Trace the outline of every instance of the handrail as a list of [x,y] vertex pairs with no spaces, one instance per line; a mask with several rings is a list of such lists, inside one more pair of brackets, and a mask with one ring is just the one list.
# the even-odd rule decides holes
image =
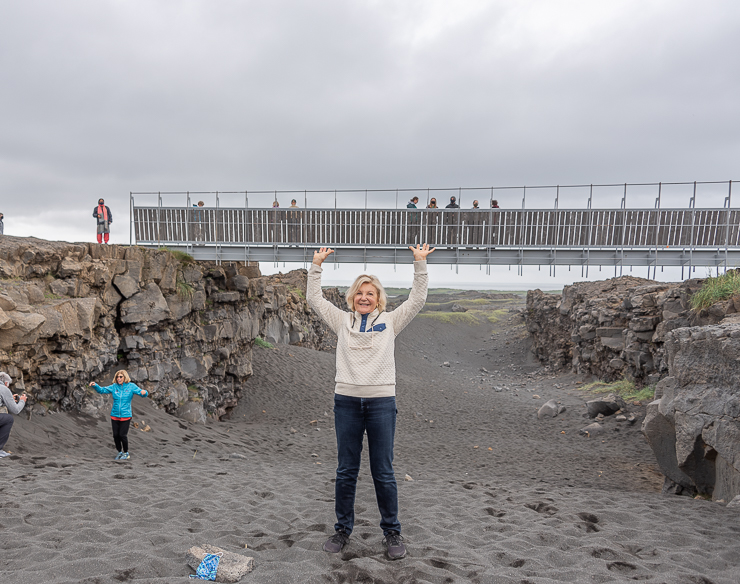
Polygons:
[[[552,185],[488,186],[420,188],[358,189],[247,190],[213,191],[141,191],[129,193],[132,199],[153,196],[169,198],[180,195],[190,206],[190,197],[216,198],[216,206],[222,206],[221,197],[232,198],[236,194],[244,203],[244,208],[250,208],[250,195],[252,201],[260,201],[257,207],[269,206],[274,201],[283,203],[283,209],[288,201],[301,195],[304,208],[317,206],[336,207],[363,205],[367,208],[370,201],[379,208],[397,208],[406,206],[404,200],[399,201],[399,194],[418,196],[421,201],[420,206],[426,207],[431,198],[439,198],[437,207],[444,208],[447,201],[440,198],[455,195],[458,203],[463,207],[471,207],[473,199],[480,199],[481,207],[488,208],[492,199],[502,200],[507,208],[517,207],[517,192],[521,197],[521,209],[529,205],[540,207],[544,204],[538,201],[551,192],[553,206],[557,209],[559,197],[575,198],[592,207],[608,207],[617,195],[614,189],[623,189],[622,202],[626,201],[627,191],[631,191],[645,201],[654,190],[665,198],[664,204],[670,205],[670,199],[683,200],[696,197],[690,191],[698,186],[704,201],[709,196],[719,200],[726,199],[725,193],[732,190],[732,181],[719,181],[608,183]],[[341,200],[352,200],[351,204],[342,204]],[[309,206],[309,196],[312,201]]]

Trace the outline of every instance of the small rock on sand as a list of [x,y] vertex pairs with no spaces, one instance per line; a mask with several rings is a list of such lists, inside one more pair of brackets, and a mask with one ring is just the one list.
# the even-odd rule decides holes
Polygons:
[[539,410],[537,416],[539,420],[545,417],[553,417],[557,416],[559,407],[553,398],[541,406]]
[[230,583],[239,582],[243,577],[254,569],[254,558],[236,554],[208,544],[200,546],[194,546],[189,549],[187,553],[187,563],[194,571],[199,566],[206,554],[222,554],[218,565],[215,582],[226,582]]
[[591,418],[595,418],[600,414],[607,416],[611,415],[620,410],[626,408],[626,404],[623,398],[615,394],[609,394],[608,396],[602,399],[591,400],[587,402],[588,414]]
[[579,434],[583,436],[590,437],[595,437],[603,434],[604,430],[603,426],[595,422],[579,430]]

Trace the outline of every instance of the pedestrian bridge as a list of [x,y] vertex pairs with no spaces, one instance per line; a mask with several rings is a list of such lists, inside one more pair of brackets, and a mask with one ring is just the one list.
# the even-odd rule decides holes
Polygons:
[[740,209],[730,207],[732,182],[724,182],[727,194],[723,207],[695,207],[695,195],[685,207],[661,208],[660,186],[654,208],[627,208],[624,196],[619,208],[591,208],[592,197],[584,208],[556,208],[531,208],[508,209],[346,208],[275,208],[243,206],[222,206],[217,192],[215,206],[193,207],[189,195],[185,206],[165,205],[162,193],[157,193],[157,204],[142,205],[135,199],[142,193],[131,193],[131,242],[146,247],[163,247],[184,251],[200,260],[290,262],[310,262],[315,248],[328,245],[336,250],[330,261],[341,263],[409,263],[414,260],[407,246],[426,242],[438,249],[427,261],[440,264],[473,265],[607,266],[660,266],[729,268],[740,265]]

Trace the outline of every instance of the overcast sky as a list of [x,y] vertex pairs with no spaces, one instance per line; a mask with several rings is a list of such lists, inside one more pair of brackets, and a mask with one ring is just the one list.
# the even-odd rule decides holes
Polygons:
[[[111,242],[128,243],[129,191],[181,190],[366,189],[740,179],[740,2],[671,0],[610,1],[520,0],[497,1],[437,0],[240,0],[64,0],[0,1],[0,211],[5,214],[5,233],[77,241],[95,240],[94,204],[102,195],[115,214]],[[496,268],[494,278],[508,281],[509,269]],[[455,271],[447,268],[438,277],[448,283]],[[520,198],[503,206],[521,206]]]

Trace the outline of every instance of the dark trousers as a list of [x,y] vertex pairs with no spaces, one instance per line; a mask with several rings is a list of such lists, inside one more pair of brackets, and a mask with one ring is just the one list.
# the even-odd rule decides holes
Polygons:
[[113,436],[116,448],[120,452],[128,452],[128,441],[127,437],[131,420],[132,419],[124,420],[115,420],[111,419],[112,424]]
[[391,531],[401,533],[401,526],[398,520],[398,504],[397,485],[393,467],[393,454],[396,419],[396,408],[395,397],[360,398],[335,394],[334,402],[335,428],[337,438],[338,464],[335,487],[335,508],[337,519],[335,530],[341,529],[348,533],[352,532],[355,518],[354,511],[357,478],[359,473],[364,434],[367,433],[370,468],[381,518],[380,526],[385,534]]
[[11,429],[14,422],[13,415],[12,414],[0,414],[0,450],[4,449],[10,435]]

